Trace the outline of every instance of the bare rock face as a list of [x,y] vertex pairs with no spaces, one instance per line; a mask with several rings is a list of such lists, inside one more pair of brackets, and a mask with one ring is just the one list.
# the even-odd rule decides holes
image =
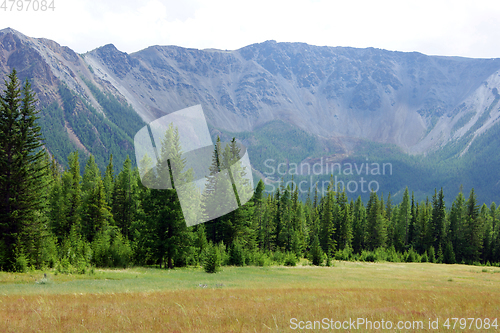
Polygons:
[[[493,76],[500,67],[500,59],[470,59],[454,57],[432,57],[417,53],[393,52],[370,48],[366,49],[318,47],[300,43],[279,43],[268,41],[232,51],[186,49],[174,46],[153,46],[128,56],[108,45],[88,53],[85,58],[100,74],[104,81],[107,77],[129,101],[145,121],[199,103],[203,105],[212,126],[232,132],[249,131],[272,120],[283,120],[317,136],[330,138],[335,137],[360,138],[387,143],[395,143],[409,152],[423,153],[441,146],[452,138],[452,129],[458,118],[473,107],[466,102],[475,98],[482,84]],[[458,108],[465,102],[466,110]],[[490,90],[488,98],[495,98]]]
[[[130,126],[120,126],[120,117],[112,113],[110,107],[116,110],[118,102],[114,103],[105,96],[114,95],[123,103],[127,101],[110,82],[99,79],[84,58],[69,48],[44,38],[30,38],[13,29],[7,28],[0,31],[0,75],[5,76],[15,68],[21,82],[28,80],[37,96],[43,135],[46,139],[45,146],[60,163],[64,163],[69,152],[78,149],[87,154],[98,155],[101,166],[109,154],[120,155],[118,159],[122,161],[133,151],[133,142],[131,138],[133,131]],[[108,63],[119,63],[123,67],[115,66],[114,72],[118,76],[130,65],[125,61],[128,55],[120,53],[115,49],[108,52],[114,56]],[[134,111],[130,111],[133,115],[135,123],[140,129],[141,121]],[[94,87],[102,93],[99,102],[90,87]],[[100,48],[104,60],[107,47]],[[2,90],[4,84],[2,79],[0,86]]]
[[57,92],[59,84],[63,83],[76,93],[80,95],[95,107],[100,110],[99,105],[83,82],[81,77],[91,79],[92,75],[82,57],[69,48],[61,46],[55,42],[44,38],[30,38],[13,29],[7,28],[0,31],[0,69],[3,75],[7,74],[14,68],[15,68],[21,81],[29,79],[42,105],[47,105],[57,99]]
[[57,88],[63,84],[106,117],[103,107],[95,98],[83,80],[90,82],[103,92],[117,97],[120,101],[129,103],[146,123],[162,115],[201,103],[212,127],[232,132],[250,131],[274,120],[281,120],[325,140],[353,141],[363,139],[385,143],[393,143],[412,153],[425,153],[466,136],[470,142],[499,121],[498,99],[500,59],[471,59],[455,57],[428,56],[418,53],[393,52],[371,48],[321,47],[298,43],[278,43],[271,41],[250,45],[234,51],[188,49],[175,46],[153,46],[131,54],[119,51],[111,43],[82,55],[49,40],[31,38],[9,28],[0,31],[0,71],[5,74],[15,67],[22,78],[31,79],[42,105],[61,100]]

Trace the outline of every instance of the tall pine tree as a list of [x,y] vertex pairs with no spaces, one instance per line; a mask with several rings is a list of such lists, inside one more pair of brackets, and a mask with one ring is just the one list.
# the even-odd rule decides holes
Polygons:
[[27,242],[33,236],[33,232],[37,233],[41,227],[35,213],[41,208],[43,196],[42,192],[47,184],[41,180],[47,171],[47,165],[40,162],[43,157],[41,127],[37,124],[38,112],[35,106],[36,98],[27,79],[22,88],[14,69],[6,80],[4,93],[0,98],[0,268],[13,271],[16,267],[16,256],[24,256],[23,242]]

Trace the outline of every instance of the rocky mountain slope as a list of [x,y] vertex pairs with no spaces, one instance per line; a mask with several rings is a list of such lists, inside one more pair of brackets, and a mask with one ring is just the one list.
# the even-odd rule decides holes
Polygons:
[[[0,72],[2,76],[15,67],[23,81],[26,77],[31,81],[39,99],[42,110],[42,125],[49,150],[61,161],[74,148],[99,156],[98,161],[102,166],[110,152],[122,162],[126,154],[133,156],[133,136],[144,124],[165,114],[197,104],[202,104],[213,133],[241,136],[259,161],[274,154],[283,154],[286,161],[312,161],[322,155],[340,161],[355,155],[361,143],[394,144],[405,153],[441,156],[440,160],[460,157],[477,151],[473,143],[489,135],[495,138],[500,122],[500,59],[477,59],[431,56],[418,53],[394,52],[371,48],[321,47],[298,43],[279,43],[268,41],[232,51],[187,49],[175,46],[153,46],[131,54],[123,53],[110,44],[80,55],[53,41],[41,38],[30,38],[15,30],[8,28],[0,30]],[[286,147],[287,135],[295,135],[308,143],[291,141],[295,147]],[[263,165],[255,165],[256,171],[263,171]],[[500,175],[494,174],[492,181],[500,180]]]
[[[141,119],[132,108],[128,106],[126,100],[109,82],[101,80],[93,74],[91,69],[82,57],[67,47],[61,46],[53,41],[41,38],[30,38],[13,29],[7,28],[0,31],[0,76],[4,77],[15,68],[21,81],[29,79],[39,101],[38,106],[42,111],[40,121],[48,150],[64,165],[68,154],[77,149],[83,152],[81,155],[83,163],[86,154],[93,153],[101,167],[105,164],[110,154],[114,155],[116,161],[123,162],[127,154],[133,155],[133,137],[136,131],[144,125]],[[0,85],[3,90],[3,79]]]
[[110,44],[85,54],[85,60],[100,78],[109,81],[123,94],[146,122],[164,112],[170,112],[198,103],[203,105],[214,127],[233,132],[250,131],[272,120],[282,120],[298,127],[311,134],[324,137],[363,138],[378,142],[393,143],[410,152],[421,153],[434,149],[466,133],[486,111],[491,115],[477,130],[479,134],[497,121],[500,114],[497,108],[488,109],[496,97],[494,89],[500,86],[500,59],[471,59],[448,57],[432,57],[417,53],[390,52],[385,50],[320,47],[297,43],[279,43],[269,41],[251,45],[235,51],[201,50],[188,49],[172,46],[153,46],[130,55],[120,52]]

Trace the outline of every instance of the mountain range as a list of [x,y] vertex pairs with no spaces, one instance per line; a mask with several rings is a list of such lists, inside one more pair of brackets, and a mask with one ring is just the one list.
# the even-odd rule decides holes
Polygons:
[[[201,50],[170,46],[152,46],[129,55],[110,44],[82,54],[45,38],[32,38],[10,28],[0,30],[0,72],[3,77],[15,67],[21,80],[29,79],[39,99],[40,119],[47,149],[64,166],[68,153],[78,148],[82,153],[82,162],[90,152],[103,169],[111,152],[119,166],[127,154],[133,157],[133,136],[143,125],[163,115],[198,104],[203,107],[213,136],[236,137],[248,146],[254,172],[259,177],[268,176],[269,185],[281,178],[290,180],[290,173],[269,175],[269,165],[283,163],[283,168],[291,172],[294,164],[334,163],[345,164],[392,163],[392,175],[375,176],[382,191],[398,196],[407,185],[416,190],[419,199],[432,195],[435,187],[445,187],[451,194],[474,187],[483,202],[500,201],[500,104],[500,59],[479,59],[425,55],[417,52],[395,52],[372,48],[360,49],[345,47],[314,46],[302,43],[279,43],[271,41],[250,45],[234,51],[209,49]],[[294,174],[296,180],[308,179],[306,174]],[[338,174],[349,180],[357,175]],[[323,174],[316,179],[329,179],[329,175]]]

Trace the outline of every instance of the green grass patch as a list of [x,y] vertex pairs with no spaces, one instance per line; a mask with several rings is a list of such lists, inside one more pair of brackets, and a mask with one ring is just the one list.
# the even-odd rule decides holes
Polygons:
[[[302,266],[290,267],[277,266],[263,267],[235,267],[231,266],[223,267],[221,272],[214,274],[206,274],[201,267],[182,268],[170,270],[153,268],[105,269],[95,269],[93,274],[74,275],[57,274],[53,271],[38,271],[27,273],[0,273],[0,295],[23,294],[52,294],[140,292],[184,290],[211,288],[253,289],[294,288],[370,288],[411,289],[428,290],[438,286],[443,287],[445,282],[451,279],[458,284],[463,283],[469,287],[486,287],[482,272],[482,268],[473,269],[464,265],[445,265],[426,263],[372,263],[335,261],[335,267]],[[45,272],[47,276],[46,282],[40,284]],[[500,284],[500,276],[492,275],[497,277]]]

